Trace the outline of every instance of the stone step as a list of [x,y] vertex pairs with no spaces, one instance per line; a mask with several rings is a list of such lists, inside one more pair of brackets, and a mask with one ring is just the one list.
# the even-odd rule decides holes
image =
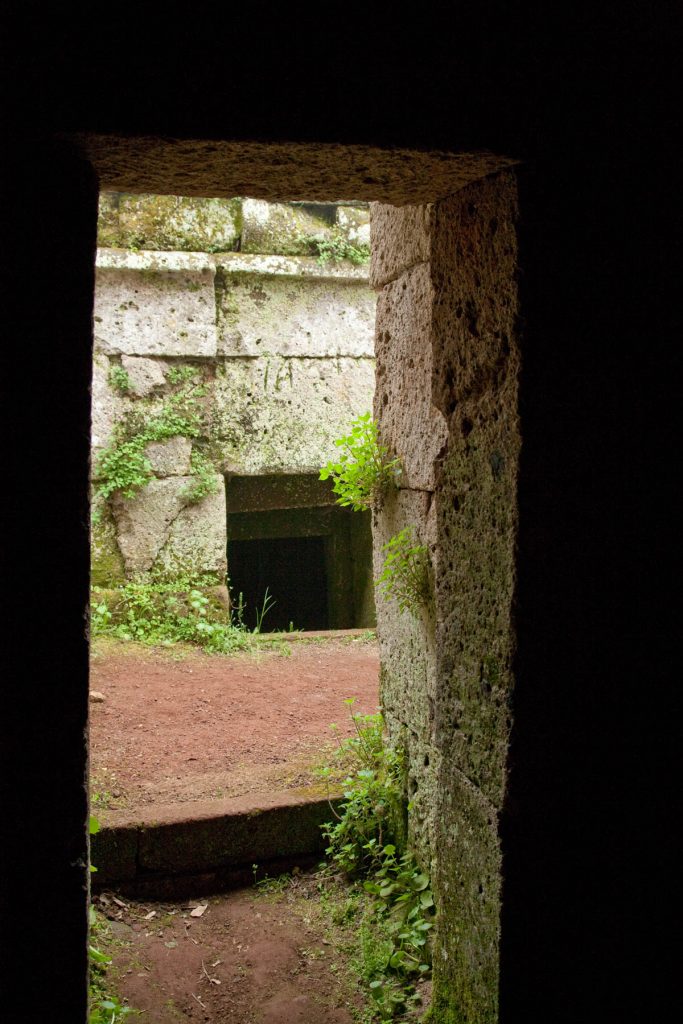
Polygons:
[[267,873],[273,875],[297,865],[305,867],[319,859],[326,846],[320,826],[332,819],[342,797],[338,791],[328,796],[324,787],[311,786],[268,794],[252,794],[235,798],[168,805],[154,805],[134,811],[111,811],[101,813],[101,830],[91,837],[91,860],[98,870],[92,874],[92,886],[95,891],[110,887],[134,895],[162,898],[171,894],[208,892],[245,884]]

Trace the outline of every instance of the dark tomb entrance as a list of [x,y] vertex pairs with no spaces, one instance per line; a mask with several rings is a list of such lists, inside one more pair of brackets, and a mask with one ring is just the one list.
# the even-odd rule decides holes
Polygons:
[[267,593],[273,603],[265,613],[261,629],[269,631],[295,629],[320,630],[329,629],[327,593],[327,576],[325,568],[325,538],[321,536],[305,537],[284,537],[273,539],[236,540],[228,543],[228,558],[230,569],[230,582],[233,605],[243,604],[242,621],[251,631],[259,625],[258,614],[263,608]]
[[[228,574],[233,614],[250,629],[260,626],[262,631],[344,629],[375,626],[370,513],[358,513],[337,506],[329,481],[320,482],[315,474],[283,474],[268,476],[233,476],[226,480]],[[264,608],[267,593],[272,602],[260,624],[257,618]]]

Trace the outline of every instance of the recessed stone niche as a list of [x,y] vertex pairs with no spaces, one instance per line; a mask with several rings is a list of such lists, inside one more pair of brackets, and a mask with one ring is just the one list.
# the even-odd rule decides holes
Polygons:
[[266,591],[274,603],[264,618],[262,628],[267,631],[296,629],[317,630],[375,626],[375,619],[371,559],[372,540],[369,513],[356,513],[336,505],[329,483],[318,481],[317,474],[292,474],[252,477],[236,476],[227,480],[227,553],[229,582],[233,609],[239,609],[248,628],[257,626],[257,613],[263,609]]

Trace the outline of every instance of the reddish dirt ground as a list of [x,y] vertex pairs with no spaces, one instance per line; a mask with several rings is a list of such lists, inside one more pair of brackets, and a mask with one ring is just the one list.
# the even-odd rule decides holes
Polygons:
[[[114,962],[109,976],[119,995],[143,1013],[148,1024],[171,1024],[178,1019],[221,1024],[354,1024],[366,1002],[347,963],[355,947],[357,922],[342,928],[332,927],[320,908],[314,876],[300,875],[274,894],[245,890],[182,904],[139,903],[104,894],[98,898],[99,908],[109,917],[115,943],[106,944]],[[192,909],[201,911],[201,917],[192,917]]]
[[312,767],[335,739],[329,724],[338,723],[338,736],[350,735],[352,727],[345,699],[355,697],[354,712],[371,713],[378,709],[378,656],[375,642],[364,636],[289,642],[281,647],[291,653],[269,652],[236,656],[210,655],[194,650],[158,649],[98,640],[92,647],[90,688],[104,695],[103,702],[91,702],[91,785],[94,809],[130,809],[151,804],[170,804],[284,790],[314,782]]

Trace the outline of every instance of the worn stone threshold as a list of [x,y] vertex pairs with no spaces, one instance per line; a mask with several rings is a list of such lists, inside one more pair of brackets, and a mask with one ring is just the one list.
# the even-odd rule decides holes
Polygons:
[[361,628],[341,629],[334,629],[310,631],[276,632],[258,634],[265,639],[290,641],[318,639],[338,639],[363,637],[371,633],[376,634],[376,627],[359,627]]
[[311,786],[269,794],[251,794],[234,798],[169,805],[153,805],[133,811],[109,811],[101,815],[101,830],[91,837],[91,860],[98,870],[91,876],[94,891],[115,886],[119,891],[133,895],[162,898],[168,895],[196,894],[217,891],[253,882],[255,877],[271,876],[296,866],[305,867],[319,860],[325,845],[320,826],[334,817],[332,808],[340,802],[340,793],[329,795],[321,786]]

